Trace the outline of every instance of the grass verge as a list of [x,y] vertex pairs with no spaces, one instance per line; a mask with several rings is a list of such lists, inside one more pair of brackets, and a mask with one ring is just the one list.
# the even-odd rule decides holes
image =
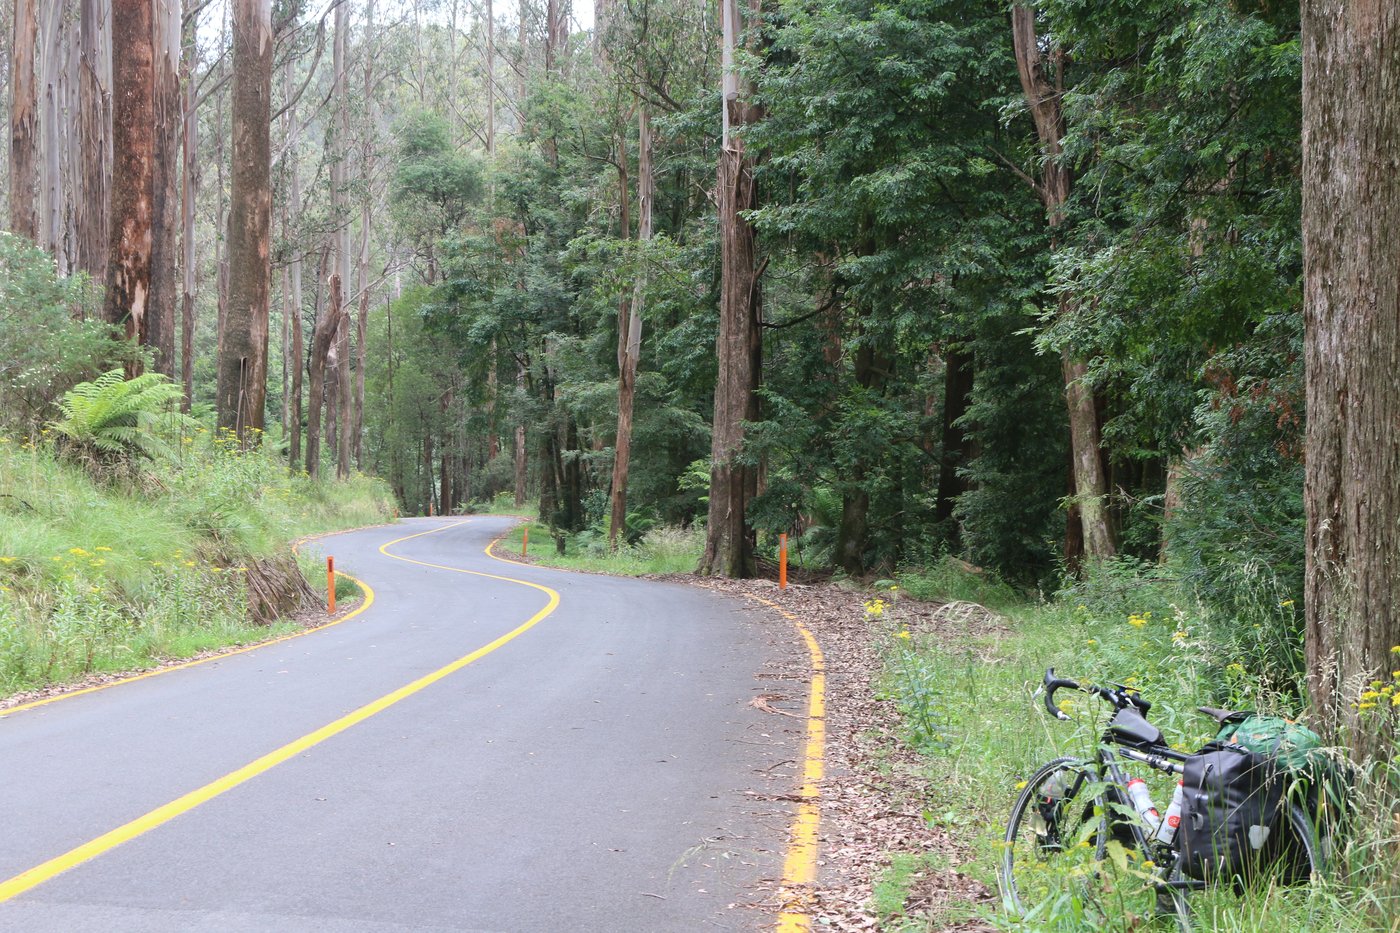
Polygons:
[[[263,640],[298,628],[296,619],[260,625],[249,613],[248,574],[257,562],[287,563],[292,542],[301,536],[383,522],[393,514],[390,498],[382,483],[362,477],[332,485],[289,474],[277,455],[218,442],[207,431],[195,431],[183,444],[179,458],[113,481],[65,461],[48,442],[0,439],[0,696],[75,681],[94,674],[134,670],[220,648]],[[359,590],[347,579],[344,595],[337,583],[337,598],[351,599]],[[324,574],[310,573],[312,587],[324,595]]]
[[[1301,702],[1266,685],[1276,682],[1265,673],[1248,671],[1208,637],[1210,621],[1173,581],[1158,579],[1112,590],[1083,587],[1049,602],[999,601],[1005,621],[997,633],[952,644],[901,622],[898,591],[884,594],[875,630],[886,662],[880,689],[900,710],[902,740],[922,753],[925,819],[953,830],[972,847],[973,860],[962,868],[994,891],[1006,819],[1018,789],[1039,765],[1060,755],[1090,757],[1106,720],[1101,705],[1078,693],[1061,704],[1075,719],[1069,723],[1050,718],[1036,692],[1047,667],[1082,682],[1122,682],[1138,688],[1153,704],[1151,719],[1176,748],[1195,750],[1215,734],[1214,723],[1194,711],[1200,703],[1297,716]],[[1271,887],[1242,894],[1226,890],[1199,892],[1191,897],[1196,929],[1229,931],[1386,930],[1400,912],[1396,870],[1400,857],[1397,797],[1382,767],[1361,776],[1353,795],[1356,813],[1349,833],[1335,845],[1333,878],[1313,886]],[[1087,883],[1065,878],[1065,896],[1030,921],[1009,917],[995,907],[969,908],[962,918],[943,916],[912,921],[895,902],[910,873],[910,862],[897,858],[877,887],[872,910],[887,931],[935,930],[958,918],[1009,930],[1116,930],[1175,929],[1128,905],[1131,878]],[[919,596],[963,599],[988,585],[984,579],[954,581],[944,591],[936,584],[949,573],[946,568],[925,576]],[[1170,783],[1141,768],[1161,809],[1172,792]]]
[[692,572],[697,565],[704,544],[703,533],[697,530],[666,527],[654,528],[635,544],[622,546],[615,553],[608,550],[605,534],[592,531],[562,536],[563,550],[561,554],[558,539],[552,538],[547,527],[531,523],[525,523],[513,529],[495,547],[495,553],[503,557],[520,557],[527,530],[529,536],[526,557],[530,562],[563,569],[633,576]]

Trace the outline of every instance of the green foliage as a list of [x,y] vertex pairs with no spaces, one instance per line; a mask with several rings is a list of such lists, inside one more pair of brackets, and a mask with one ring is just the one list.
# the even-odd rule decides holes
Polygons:
[[[1242,665],[1224,666],[1204,618],[1207,613],[1177,582],[1138,562],[1127,560],[1106,566],[1049,605],[1007,604],[1006,628],[990,631],[975,625],[966,632],[903,638],[900,604],[890,603],[872,622],[872,634],[887,658],[882,687],[904,716],[901,739],[922,752],[927,791],[925,818],[955,830],[972,855],[959,868],[993,889],[1006,820],[1020,783],[1042,763],[1059,755],[1091,756],[1109,711],[1083,695],[1061,696],[1075,721],[1063,724],[1044,715],[1036,689],[1047,666],[1083,682],[1121,681],[1140,688],[1153,705],[1151,719],[1177,748],[1196,749],[1216,734],[1215,723],[1193,711],[1198,703],[1225,704],[1292,716],[1299,710],[1299,700],[1272,692]],[[1191,893],[1194,922],[1206,929],[1276,933],[1299,929],[1332,929],[1354,933],[1374,929],[1375,918],[1393,915],[1397,902],[1386,853],[1395,845],[1395,789],[1364,775],[1354,792],[1357,821],[1349,835],[1334,844],[1338,870],[1331,881],[1312,886],[1260,888],[1241,897],[1229,889]],[[1086,905],[1084,893],[1065,898],[1034,919],[1016,920],[992,906],[979,911],[1000,930],[1041,930],[1136,929],[1140,919],[1115,909],[1112,899]],[[881,912],[898,915],[899,872],[890,874],[882,895]],[[1145,772],[1159,803],[1171,793],[1170,782]],[[913,930],[927,918],[910,916]]]
[[403,118],[397,130],[398,149],[390,198],[395,221],[412,245],[428,280],[436,277],[437,251],[441,241],[459,228],[472,206],[481,199],[483,189],[482,170],[475,158],[457,152],[452,145],[448,124],[440,115],[415,110]]
[[182,388],[160,373],[146,373],[126,380],[121,369],[106,372],[93,381],[80,383],[65,393],[58,405],[63,416],[51,424],[52,429],[70,442],[64,450],[98,461],[138,457],[152,459],[169,458],[178,447],[179,432],[193,427],[193,420],[180,414],[175,407],[182,396]]
[[74,680],[92,672],[129,670],[213,648],[266,638],[269,630],[250,621],[242,569],[257,559],[284,555],[293,540],[305,534],[377,523],[388,519],[391,499],[383,484],[359,476],[345,483],[316,483],[303,476],[290,476],[279,457],[262,449],[241,450],[235,440],[218,442],[207,428],[196,427],[174,457],[164,462],[160,481],[137,484],[98,483],[47,443],[22,445],[0,438],[0,694]]
[[564,569],[607,573],[630,576],[692,572],[699,560],[704,544],[703,536],[696,529],[661,526],[651,528],[633,544],[626,544],[613,551],[608,550],[605,532],[600,529],[564,536],[564,552],[560,554],[555,541],[543,527],[521,525],[514,529],[497,546],[497,552],[504,556],[519,555],[526,527],[531,529],[528,554],[531,561],[542,565]]
[[63,277],[56,275],[52,258],[21,237],[0,230],[0,432],[26,434],[54,415],[54,406],[64,392],[83,379],[91,377],[114,361],[129,356],[129,349],[111,328],[99,321],[100,295],[82,275]]
[[912,599],[943,602],[972,602],[995,609],[1019,603],[1023,597],[995,574],[952,557],[946,557],[928,567],[908,570],[897,574],[896,581],[900,589]]

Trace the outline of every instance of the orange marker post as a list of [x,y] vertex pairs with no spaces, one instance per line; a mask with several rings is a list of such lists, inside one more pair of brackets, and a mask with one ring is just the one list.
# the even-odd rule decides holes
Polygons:
[[328,607],[328,613],[334,615],[336,611],[335,580],[334,560],[333,556],[327,556]]
[[521,557],[527,557],[529,532],[529,528],[527,525],[524,530],[521,551]]
[[787,585],[787,562],[788,558],[787,543],[787,533],[780,533],[779,562],[779,588],[785,590]]

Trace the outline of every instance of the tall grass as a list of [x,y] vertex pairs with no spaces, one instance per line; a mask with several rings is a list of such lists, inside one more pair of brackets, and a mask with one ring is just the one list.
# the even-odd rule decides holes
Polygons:
[[635,576],[652,574],[685,573],[693,571],[698,563],[704,544],[703,530],[662,526],[651,529],[635,545],[622,545],[615,552],[608,549],[605,533],[590,531],[564,537],[564,552],[559,553],[558,543],[544,526],[526,523],[514,528],[496,547],[496,554],[507,557],[520,554],[525,529],[529,528],[529,559],[542,565],[567,569]]
[[[1117,566],[1047,602],[1001,605],[1012,634],[973,635],[956,644],[917,635],[898,638],[898,605],[871,626],[888,659],[881,689],[896,701],[904,720],[904,740],[922,752],[928,792],[922,807],[930,820],[945,822],[972,846],[976,859],[963,868],[993,889],[1002,833],[1019,784],[1042,763],[1059,755],[1092,756],[1106,711],[1085,695],[1066,696],[1074,721],[1068,724],[1048,717],[1036,692],[1047,667],[1082,682],[1122,682],[1139,688],[1154,705],[1150,717],[1174,746],[1191,751],[1215,735],[1214,723],[1193,709],[1203,703],[1295,716],[1303,712],[1294,690],[1277,688],[1285,672],[1250,670],[1243,657],[1255,662],[1269,654],[1238,652],[1239,641],[1267,628],[1264,620],[1234,619],[1229,640],[1217,636],[1225,621],[1211,618],[1176,581],[1156,568]],[[1400,800],[1385,766],[1362,775],[1352,795],[1354,817],[1335,847],[1333,879],[1311,887],[1199,893],[1192,896],[1197,929],[1231,931],[1390,930],[1399,912]],[[1059,912],[1024,923],[991,908],[967,908],[1001,928],[1022,930],[1147,929],[1148,918],[1108,912],[1091,920],[1082,903],[1068,897]],[[920,594],[957,599],[988,584],[979,577]],[[1163,806],[1172,788],[1159,777],[1151,789]],[[1276,614],[1292,607],[1265,603],[1259,611]],[[936,929],[936,922],[913,928],[903,919],[897,929]],[[889,913],[887,889],[880,910]]]
[[200,428],[180,439],[178,456],[116,482],[102,482],[56,455],[47,439],[0,438],[0,695],[71,680],[93,672],[127,670],[221,646],[267,638],[271,631],[248,620],[245,572],[250,561],[285,553],[298,536],[386,521],[392,510],[388,492],[379,482],[359,477],[343,483],[317,483],[304,476],[290,476],[277,456],[260,450],[244,451]]

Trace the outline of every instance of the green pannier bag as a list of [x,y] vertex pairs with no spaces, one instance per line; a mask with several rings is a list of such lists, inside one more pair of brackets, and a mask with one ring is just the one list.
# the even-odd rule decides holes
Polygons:
[[1240,721],[1225,724],[1214,738],[1216,742],[1236,744],[1256,754],[1272,759],[1279,769],[1292,775],[1307,776],[1320,767],[1325,767],[1327,760],[1320,737],[1310,729],[1280,717],[1252,715]]

